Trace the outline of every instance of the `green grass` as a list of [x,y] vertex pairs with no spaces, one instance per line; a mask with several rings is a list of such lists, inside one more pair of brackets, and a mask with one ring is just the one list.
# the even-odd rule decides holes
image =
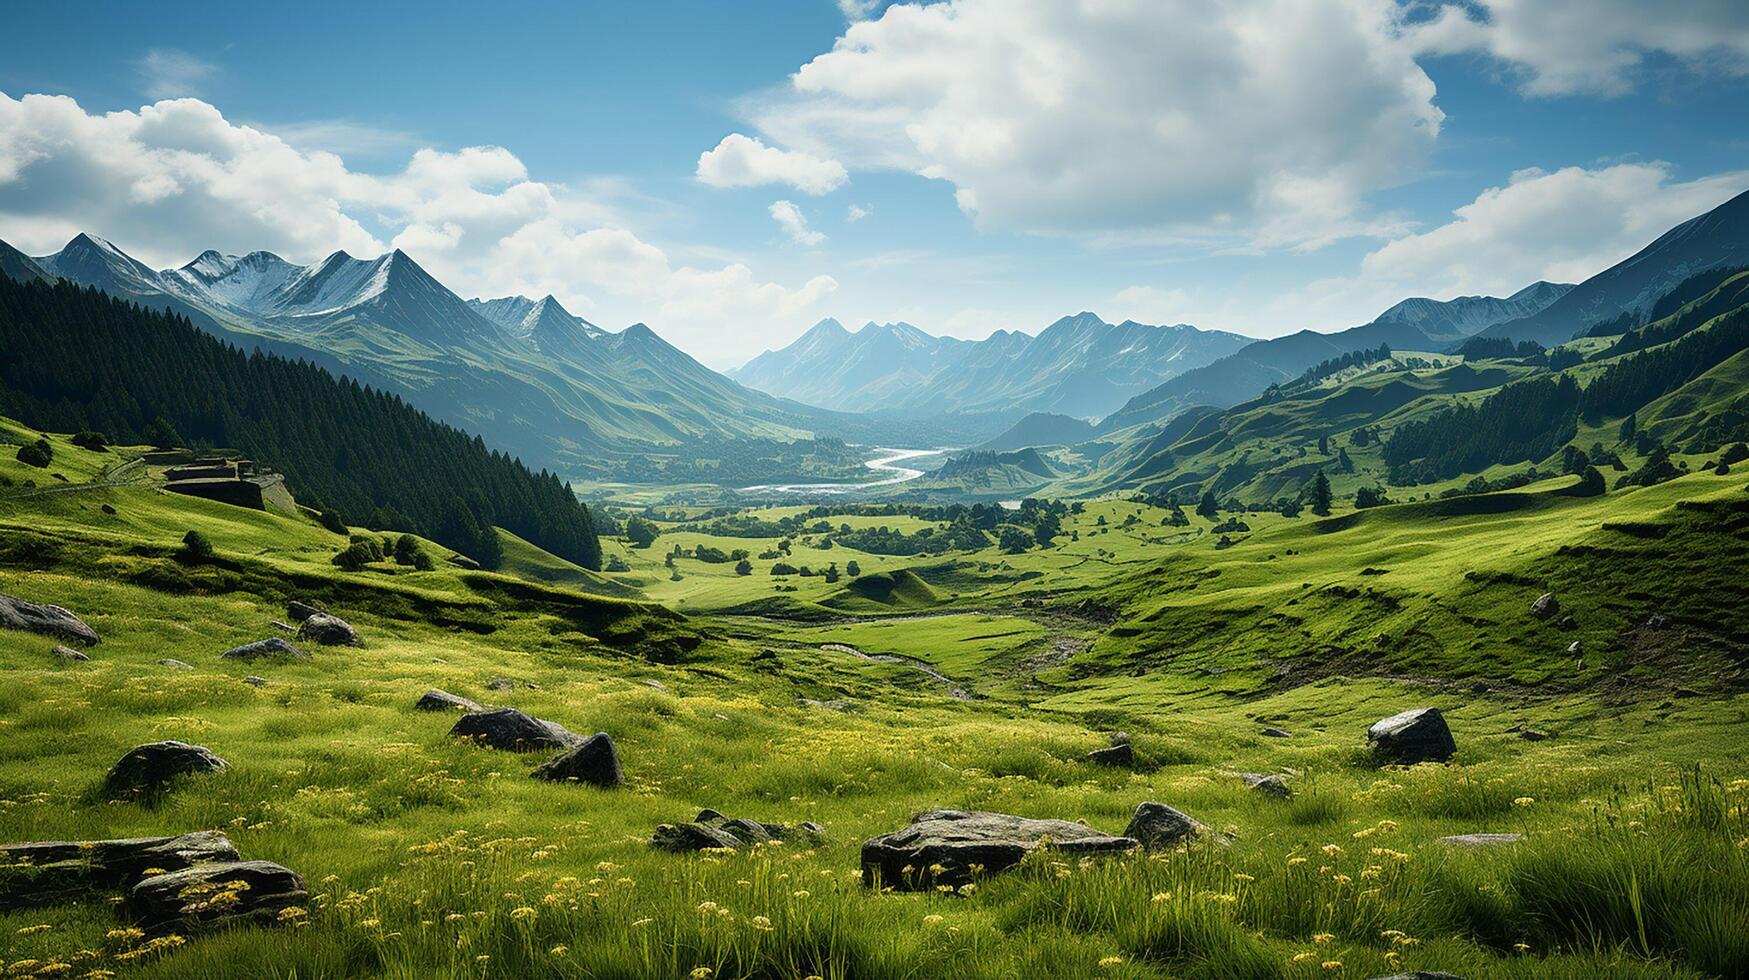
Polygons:
[[[1475,977],[1705,977],[1749,972],[1740,914],[1749,896],[1748,696],[1742,694],[1745,481],[1697,474],[1658,487],[1578,501],[1535,491],[1294,519],[1261,515],[1234,548],[1216,549],[1206,521],[1164,528],[1165,511],[1121,500],[1089,500],[1054,548],[903,559],[795,544],[801,564],[858,559],[870,583],[899,582],[906,604],[834,608],[851,583],[751,575],[685,558],[673,583],[661,559],[673,542],[764,550],[776,542],[667,533],[612,579],[691,615],[586,592],[596,582],[515,541],[505,572],[338,570],[327,561],[343,540],[313,524],[129,486],[0,500],[0,592],[74,608],[105,636],[85,665],[56,662],[47,637],[0,631],[0,840],[88,838],[223,828],[247,856],[279,861],[305,875],[315,896],[301,926],[247,927],[196,937],[125,967],[151,977],[686,977],[702,966],[718,977],[1369,977],[1422,968]],[[1171,802],[1226,836],[1228,844],[1086,863],[1045,856],[957,895],[871,893],[856,877],[860,842],[942,805],[1076,819],[1118,833],[1141,800]],[[454,717],[412,710],[428,686],[524,710],[618,742],[630,784],[618,792],[545,784],[526,776],[544,756],[494,752],[447,739]],[[19,977],[115,968],[132,943],[104,903],[0,912],[0,960]],[[735,855],[673,856],[647,847],[650,831],[709,806],[740,817],[825,824],[824,844]],[[233,764],[225,773],[185,780],[155,806],[101,803],[93,792],[107,767],[133,744],[174,736],[209,746]],[[218,653],[267,634],[292,594],[314,594],[358,627],[367,644],[281,664],[233,664]],[[1368,723],[1417,704],[1443,708],[1460,744],[1452,765],[1377,769],[1364,750]],[[1096,767],[1084,758],[1117,728],[1133,735],[1135,769]],[[1296,797],[1280,802],[1245,790],[1236,772],[1287,772]],[[963,700],[911,665],[860,659],[840,647],[924,661],[977,695]],[[1439,842],[1441,835],[1518,831],[1521,845],[1465,851]],[[188,528],[212,538],[219,561],[189,566],[173,553]],[[1551,588],[1575,624],[1533,619],[1528,604]],[[847,713],[799,706],[797,698],[849,700]]]

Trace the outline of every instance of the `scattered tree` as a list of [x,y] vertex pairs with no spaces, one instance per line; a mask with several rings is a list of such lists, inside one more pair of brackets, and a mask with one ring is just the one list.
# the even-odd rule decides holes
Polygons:
[[1204,492],[1196,509],[1198,515],[1210,520],[1216,520],[1218,516],[1218,504],[1212,490]]
[[642,548],[648,548],[656,541],[660,533],[659,527],[653,522],[643,517],[639,516],[628,519],[625,526],[626,539],[635,547]]
[[1324,472],[1320,470],[1309,484],[1306,491],[1305,498],[1315,516],[1329,516],[1333,500],[1330,484]]
[[16,452],[16,459],[21,462],[34,467],[45,468],[53,462],[53,448],[46,440],[40,438],[34,442],[22,445]]
[[751,575],[753,571],[753,565],[747,558],[741,558],[735,566],[736,575],[745,576]]
[[189,558],[197,560],[206,560],[214,557],[214,549],[209,539],[201,532],[197,530],[189,530],[182,539],[183,554]]

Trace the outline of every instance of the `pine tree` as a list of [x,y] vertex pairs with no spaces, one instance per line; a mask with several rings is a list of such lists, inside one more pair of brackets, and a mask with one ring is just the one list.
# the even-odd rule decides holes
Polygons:
[[1331,487],[1326,475],[1320,469],[1308,486],[1306,495],[1312,514],[1319,516],[1329,516],[1333,500]]

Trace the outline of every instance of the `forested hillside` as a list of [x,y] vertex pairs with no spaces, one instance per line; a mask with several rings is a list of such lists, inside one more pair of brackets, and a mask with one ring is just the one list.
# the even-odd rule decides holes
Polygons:
[[97,430],[119,443],[144,443],[165,419],[183,439],[239,449],[284,472],[295,494],[381,528],[416,532],[493,565],[497,552],[495,524],[588,569],[600,568],[600,549],[589,511],[558,478],[547,472],[533,473],[522,462],[416,410],[396,397],[330,374],[314,365],[262,353],[248,354],[196,329],[185,317],[140,308],[92,289],[64,283],[19,283],[0,276],[0,343],[9,355],[0,361],[0,413],[48,430]]

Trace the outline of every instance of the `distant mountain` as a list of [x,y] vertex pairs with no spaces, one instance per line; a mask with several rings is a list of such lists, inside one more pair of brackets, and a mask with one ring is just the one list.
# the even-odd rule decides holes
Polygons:
[[819,406],[848,411],[893,411],[919,414],[1041,411],[1095,419],[1117,408],[1128,396],[1244,347],[1249,338],[1187,326],[1152,326],[1129,321],[1113,325],[1085,311],[1056,321],[1035,337],[1002,330],[979,342],[935,336],[906,323],[870,324],[853,333],[834,320],[823,320],[787,348],[763,353],[730,375],[752,387]]
[[1395,305],[1367,324],[1330,334],[1306,330],[1279,338],[1256,342],[1205,367],[1189,371],[1135,397],[1100,423],[1102,433],[1166,419],[1192,406],[1228,407],[1260,394],[1272,384],[1288,382],[1322,361],[1348,353],[1387,345],[1394,351],[1436,351],[1469,334],[1484,333],[1496,322],[1491,317],[1520,317],[1540,303],[1556,302],[1573,287],[1539,282],[1504,299],[1489,297],[1463,297],[1448,301],[1412,299]]
[[1041,446],[1075,445],[1093,437],[1098,430],[1085,420],[1058,414],[1034,412],[1026,416],[1001,435],[977,447],[981,450],[1003,452]]
[[1543,309],[1487,327],[1481,335],[1535,341],[1551,346],[1567,341],[1599,324],[1631,313],[1638,322],[1644,322],[1655,302],[1683,281],[1710,269],[1749,265],[1749,190],[1708,212],[1676,226],[1636,254],[1576,286]]
[[552,297],[464,301],[399,249],[369,260],[339,252],[303,267],[265,251],[238,256],[208,251],[178,269],[155,271],[105,240],[81,233],[57,254],[32,260],[0,251],[8,276],[55,275],[152,308],[186,315],[198,326],[241,346],[304,358],[400,395],[435,416],[469,429],[525,459],[573,473],[595,471],[611,456],[681,443],[748,437],[791,439],[819,432],[854,432],[868,423],[754,392],[704,367],[639,323],[616,335],[572,315]]
[[12,279],[22,282],[53,279],[52,275],[42,268],[34,259],[3,242],[0,242],[0,273]]

